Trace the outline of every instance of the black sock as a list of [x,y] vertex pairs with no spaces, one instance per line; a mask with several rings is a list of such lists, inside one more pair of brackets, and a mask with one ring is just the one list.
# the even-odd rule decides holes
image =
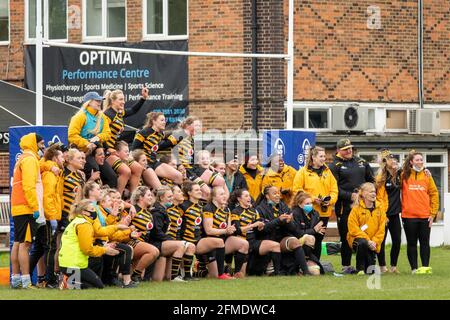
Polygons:
[[215,248],[216,253],[215,256],[217,262],[218,274],[220,277],[224,272],[224,266],[225,252],[225,248],[217,248],[216,250]]
[[304,252],[302,247],[297,247],[294,251],[294,256],[296,264],[299,265],[304,274],[310,274],[306,261],[305,253]]
[[236,252],[235,261],[235,268],[236,272],[241,272],[241,269],[244,263],[247,262],[248,254],[240,253],[241,252]]
[[41,283],[45,281],[46,280],[46,276],[44,274],[43,276],[39,276],[37,277],[38,281],[38,283]]
[[274,275],[278,275],[280,274],[281,264],[281,253],[279,252],[271,252],[270,255],[273,263],[274,271]]
[[194,275],[195,277],[202,278],[207,276],[208,272],[207,267],[208,259],[207,255],[196,255],[197,259],[199,263],[198,264],[197,270]]
[[189,255],[185,254],[183,257],[183,263],[184,267],[185,277],[191,277],[191,271],[190,273],[192,263],[193,261],[193,255]]
[[136,269],[133,271],[133,276],[137,276],[140,281],[142,278],[142,271],[140,271]]
[[227,273],[231,274],[233,273],[232,266],[233,258],[234,254],[233,253],[231,254],[226,254],[225,257],[225,269],[224,269]]
[[171,275],[171,278],[172,280],[178,276],[179,269],[182,261],[182,258],[174,257],[172,257]]

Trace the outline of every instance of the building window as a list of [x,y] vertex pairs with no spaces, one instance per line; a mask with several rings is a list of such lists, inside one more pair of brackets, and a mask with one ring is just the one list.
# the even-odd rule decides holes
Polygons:
[[310,129],[325,131],[330,130],[330,108],[326,107],[311,107],[307,106],[303,107],[297,106],[294,105],[293,116],[293,128]]
[[187,38],[187,18],[188,4],[187,0],[143,0],[143,15],[144,39],[157,39],[166,38],[171,39],[178,38],[182,39]]
[[126,40],[126,0],[84,0],[83,5],[84,10],[83,31],[84,40],[91,41],[113,40],[118,41],[122,41]]
[[[442,212],[443,208],[443,204],[444,194],[448,188],[448,174],[447,176],[448,168],[448,157],[446,152],[422,152],[424,157],[424,162],[426,167],[431,173],[439,193],[440,211]],[[374,151],[365,151],[365,150],[358,153],[358,157],[359,156],[369,162],[376,175],[379,167],[379,156],[380,152]],[[401,151],[397,152],[395,150],[391,150],[392,153],[399,161],[400,168],[403,165],[404,161],[408,155],[408,152]],[[422,151],[416,150],[420,152]]]
[[[67,0],[42,0],[42,15],[43,37],[52,40],[67,40]],[[27,23],[26,32],[26,37],[27,41],[34,40],[36,37],[36,0],[26,0],[26,19]]]
[[386,110],[386,129],[403,130],[404,130],[408,129],[407,124],[407,111],[405,110]]
[[5,43],[9,42],[9,0],[0,0],[0,43],[4,42]]

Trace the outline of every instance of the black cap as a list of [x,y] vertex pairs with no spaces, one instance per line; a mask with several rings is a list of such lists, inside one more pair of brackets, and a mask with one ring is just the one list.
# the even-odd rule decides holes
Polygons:
[[343,138],[345,139],[340,139],[337,143],[337,149],[345,149],[352,148],[353,146],[348,138]]

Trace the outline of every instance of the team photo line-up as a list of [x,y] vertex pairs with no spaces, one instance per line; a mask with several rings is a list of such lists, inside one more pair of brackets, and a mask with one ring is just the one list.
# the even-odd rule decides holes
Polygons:
[[[150,112],[142,129],[135,134],[130,151],[128,143],[120,139],[126,117],[137,113],[148,97],[148,90],[144,87],[141,99],[131,107],[125,108],[124,93],[119,90],[105,92],[103,97],[96,92],[88,92],[83,98],[82,108],[69,120],[68,146],[56,142],[46,148],[42,136],[33,132],[22,136],[19,143],[22,152],[15,166],[12,184],[11,203],[14,226],[14,242],[11,252],[12,273],[11,288],[102,288],[109,285],[132,289],[144,281],[195,281],[205,277],[226,280],[243,278],[249,275],[320,275],[326,273],[320,261],[323,238],[332,212],[336,214],[340,236],[342,272],[348,274],[369,274],[377,259],[381,272],[399,273],[397,262],[400,252],[402,223],[407,239],[407,256],[413,274],[430,273],[430,229],[439,207],[438,191],[429,170],[425,168],[422,154],[411,150],[401,169],[397,160],[387,149],[380,152],[380,169],[375,175],[369,163],[353,154],[353,146],[348,138],[337,141],[334,161],[327,165],[325,149],[315,146],[309,149],[306,164],[299,171],[284,163],[282,155],[273,154],[262,169],[257,155],[247,152],[242,162],[236,156],[230,162],[214,157],[206,150],[194,151],[194,137],[201,127],[201,120],[190,115],[171,133],[166,132],[166,119],[162,113]],[[384,249],[387,231],[391,234],[390,268],[387,267]],[[37,268],[37,281],[33,286],[30,276]],[[356,268],[352,266],[352,252],[356,252]],[[422,267],[418,266],[418,240]],[[178,147],[176,155],[165,152]]]

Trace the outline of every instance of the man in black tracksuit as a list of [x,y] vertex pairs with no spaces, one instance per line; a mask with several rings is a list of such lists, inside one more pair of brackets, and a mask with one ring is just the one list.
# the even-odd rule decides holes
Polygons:
[[364,182],[374,182],[374,175],[369,163],[362,159],[353,155],[353,146],[349,139],[340,139],[337,144],[337,153],[333,162],[329,167],[337,181],[339,192],[338,199],[335,205],[335,210],[338,221],[338,227],[340,235],[341,245],[341,259],[344,273],[353,273],[353,269],[351,266],[351,261],[352,251],[347,242],[348,225],[347,225],[352,203],[357,198],[357,190]]

